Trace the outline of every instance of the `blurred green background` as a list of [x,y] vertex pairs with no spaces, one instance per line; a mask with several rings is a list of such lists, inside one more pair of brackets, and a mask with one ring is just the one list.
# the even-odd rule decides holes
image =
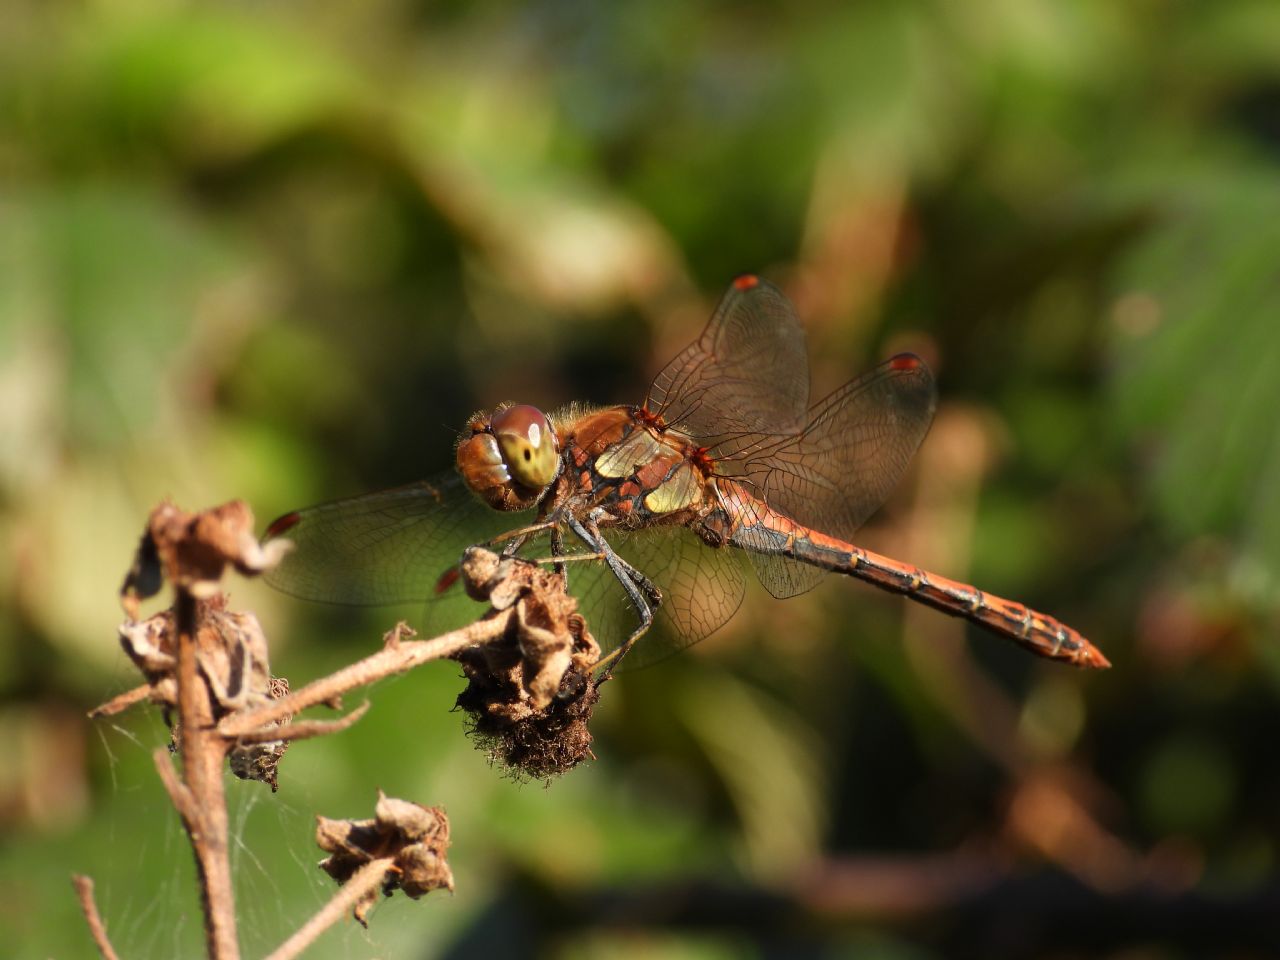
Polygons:
[[[115,641],[116,593],[150,506],[168,495],[190,509],[244,497],[263,523],[287,508],[410,481],[448,468],[457,427],[498,400],[633,402],[659,365],[694,336],[732,275],[756,270],[789,290],[808,328],[818,395],[899,348],[926,354],[941,382],[939,417],[906,482],[864,532],[866,545],[1054,612],[1100,644],[1116,668],[1089,676],[1043,662],[937,613],[844,581],[782,604],[753,587],[743,614],[688,655],[608,684],[594,726],[598,759],[548,786],[512,783],[463,737],[456,667],[436,664],[372,690],[372,712],[351,732],[291,749],[275,796],[258,783],[229,782],[245,955],[264,954],[329,896],[311,841],[312,815],[368,816],[377,790],[449,808],[457,894],[380,906],[367,933],[347,923],[315,948],[316,957],[565,956],[1173,957],[1280,954],[1280,781],[1273,738],[1280,727],[1280,7],[1273,0],[902,3],[579,3],[10,1],[0,22],[0,736],[0,936],[16,957],[91,955],[67,875],[91,873],[114,943],[127,957],[195,956],[202,940],[187,843],[150,766],[168,732],[153,710],[90,725],[86,709],[137,683]],[[274,670],[299,685],[375,648],[392,613],[322,609],[236,580],[231,602],[258,612],[272,641]]]

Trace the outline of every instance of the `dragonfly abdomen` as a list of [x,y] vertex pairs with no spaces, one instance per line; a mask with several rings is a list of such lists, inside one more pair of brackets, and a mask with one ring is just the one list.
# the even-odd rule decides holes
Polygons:
[[1014,601],[983,592],[976,587],[946,578],[805,528],[771,512],[762,522],[736,529],[730,538],[736,545],[759,553],[780,554],[804,563],[857,578],[949,614],[963,618],[1015,642],[1042,657],[1066,661],[1081,667],[1107,667],[1110,663],[1092,643],[1075,630],[1052,617]]

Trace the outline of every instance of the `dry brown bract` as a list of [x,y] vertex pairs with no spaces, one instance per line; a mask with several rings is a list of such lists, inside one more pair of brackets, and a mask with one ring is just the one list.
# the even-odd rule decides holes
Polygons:
[[[388,897],[398,888],[414,900],[436,889],[453,890],[453,877],[445,857],[449,844],[449,824],[443,809],[387,797],[380,792],[374,818],[362,820],[336,820],[317,816],[316,842],[329,856],[319,865],[341,884],[346,884],[362,867],[383,859],[391,861],[383,869],[381,892]],[[379,897],[375,886],[362,895],[353,908],[355,918],[362,924]]]
[[[217,582],[228,565],[244,573],[256,573],[276,562],[284,548],[261,549],[253,535],[253,516],[243,502],[235,501],[205,512],[188,514],[167,501],[153,511],[122,590],[122,602],[130,618],[119,629],[122,647],[149,683],[148,698],[170,710],[178,703],[176,606],[139,622],[136,618],[140,601],[157,592],[166,579],[193,601],[195,654],[199,672],[210,692],[215,720],[260,705],[288,693],[287,681],[271,678],[267,641],[256,617],[250,612],[227,611],[225,597],[217,591]],[[277,740],[239,744],[230,748],[230,767],[240,778],[259,780],[277,789],[276,769],[288,742]],[[97,712],[113,712],[110,703]],[[287,725],[287,716],[275,724]],[[179,731],[174,724],[175,743]]]
[[[225,597],[220,594],[198,602],[196,642],[198,663],[220,709],[219,716],[271,699],[273,693],[266,640],[253,613],[226,611]],[[152,700],[168,705],[176,704],[176,641],[174,610],[165,610],[143,621],[127,621],[119,627],[121,646],[152,686]]]
[[464,557],[462,572],[469,594],[478,600],[487,600],[495,611],[513,610],[509,628],[498,641],[467,648],[455,655],[470,683],[456,702],[473,717],[472,731],[489,747],[494,758],[518,774],[539,778],[561,774],[592,755],[588,723],[598,695],[598,682],[591,676],[601,651],[576,609],[576,600],[565,592],[563,577],[543,567],[473,548]]
[[274,565],[290,547],[283,540],[261,547],[254,533],[252,513],[245,503],[237,500],[206,511],[189,514],[167,500],[154,509],[122,589],[122,601],[131,619],[136,619],[138,601],[157,594],[164,579],[197,597],[208,597],[216,593],[218,584],[228,564],[244,575],[254,575]]

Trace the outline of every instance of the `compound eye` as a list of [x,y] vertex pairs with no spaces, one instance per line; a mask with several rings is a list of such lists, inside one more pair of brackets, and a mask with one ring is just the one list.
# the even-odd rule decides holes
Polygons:
[[555,435],[545,415],[535,407],[521,404],[505,408],[494,415],[490,425],[508,469],[514,479],[523,486],[537,490],[544,488],[555,479],[558,465],[558,453]]

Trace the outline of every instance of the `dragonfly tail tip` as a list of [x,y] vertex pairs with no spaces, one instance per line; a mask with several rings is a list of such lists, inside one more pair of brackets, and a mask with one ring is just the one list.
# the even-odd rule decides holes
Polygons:
[[1090,645],[1087,650],[1083,651],[1084,655],[1079,661],[1080,665],[1087,668],[1103,670],[1104,669],[1110,669],[1112,665],[1109,659],[1095,646]]

